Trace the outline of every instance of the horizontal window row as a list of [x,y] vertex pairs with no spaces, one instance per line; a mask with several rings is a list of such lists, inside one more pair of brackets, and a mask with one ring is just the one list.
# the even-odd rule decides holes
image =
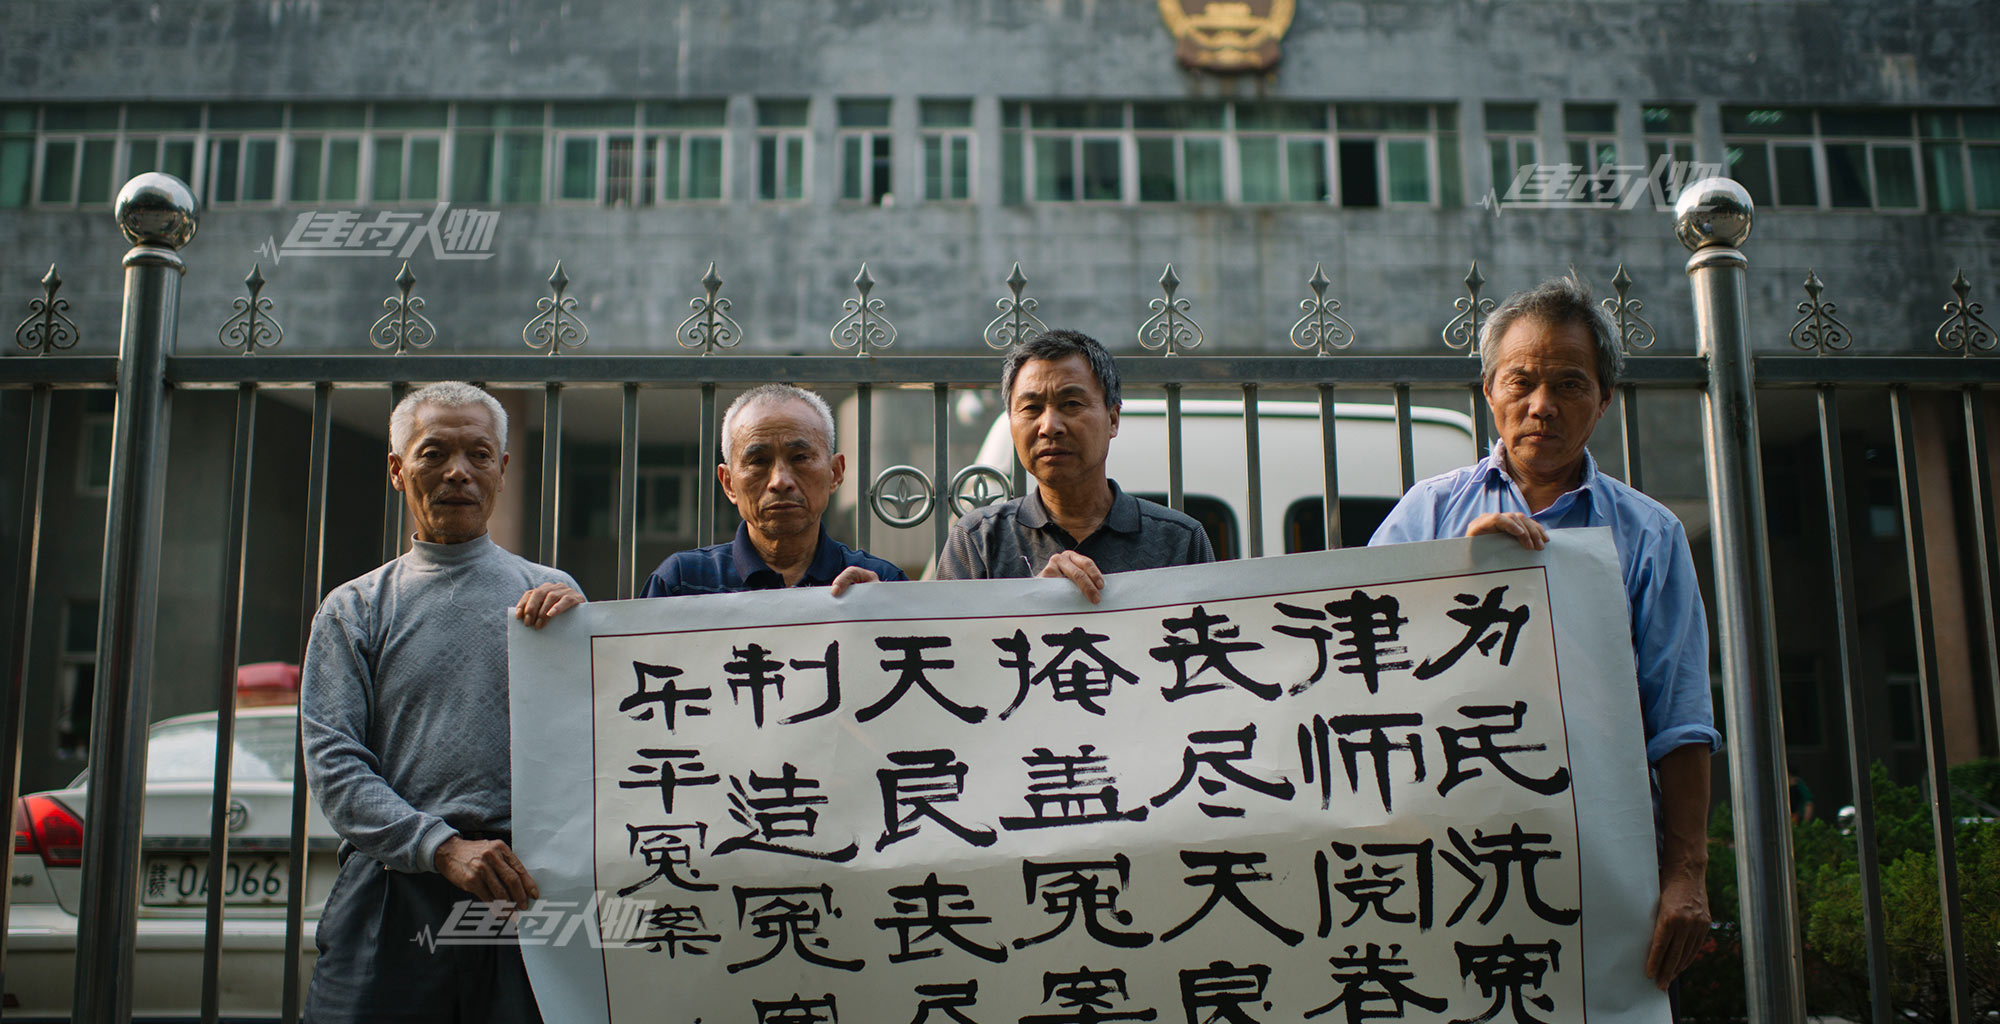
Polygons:
[[1722,115],[1727,173],[1744,185],[1758,205],[1794,208],[1962,211],[2000,211],[2000,115],[1993,112],[1841,110],[1723,107]]

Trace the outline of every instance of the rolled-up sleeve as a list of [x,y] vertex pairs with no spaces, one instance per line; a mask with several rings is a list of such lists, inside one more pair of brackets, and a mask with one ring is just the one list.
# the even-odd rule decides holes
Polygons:
[[1657,762],[1678,747],[1699,743],[1719,751],[1722,735],[1715,729],[1708,666],[1708,631],[1705,611],[1684,529],[1674,520],[1664,526],[1639,557],[1630,591],[1636,596],[1631,608],[1635,658],[1649,762]]

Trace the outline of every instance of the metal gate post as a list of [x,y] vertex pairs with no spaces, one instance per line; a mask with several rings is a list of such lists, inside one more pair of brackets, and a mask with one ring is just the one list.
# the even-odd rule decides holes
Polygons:
[[1717,633],[1725,695],[1747,1004],[1752,1024],[1790,1024],[1804,1020],[1803,980],[1794,892],[1787,775],[1777,671],[1758,434],[1745,304],[1747,261],[1737,247],[1749,236],[1754,205],[1743,187],[1727,178],[1708,178],[1686,187],[1676,205],[1676,234],[1693,254],[1688,262],[1699,349],[1707,361],[1707,384],[1702,404],[1715,574]]
[[130,1019],[143,795],[169,412],[164,363],[176,336],[179,286],[186,267],[177,252],[195,233],[194,197],[184,182],[163,173],[146,173],[129,180],[118,196],[115,216],[133,247],[123,259],[126,275],[102,576],[89,760],[90,776],[82,866],[83,886],[73,1007],[77,1024],[123,1024]]

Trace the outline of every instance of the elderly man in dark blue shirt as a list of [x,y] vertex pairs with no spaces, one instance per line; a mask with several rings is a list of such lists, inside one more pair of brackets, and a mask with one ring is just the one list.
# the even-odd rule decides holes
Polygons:
[[803,586],[829,586],[836,597],[855,583],[908,579],[896,565],[833,540],[821,524],[824,511],[844,476],[845,458],[834,450],[834,419],[822,397],[790,385],[771,384],[758,387],[737,398],[724,415],[721,436],[724,461],[716,467],[719,484],[744,518],[731,542],[676,553],[664,561],[645,581],[639,597],[724,593]]

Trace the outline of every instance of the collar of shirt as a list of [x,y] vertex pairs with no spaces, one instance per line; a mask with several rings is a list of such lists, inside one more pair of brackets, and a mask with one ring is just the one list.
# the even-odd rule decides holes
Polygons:
[[[776,589],[784,586],[782,575],[769,567],[751,542],[746,524],[739,524],[730,548],[732,568],[738,580],[751,589]],[[828,586],[847,564],[840,550],[828,535],[822,523],[819,527],[814,556],[800,580],[799,586]]]
[[465,565],[477,560],[495,547],[489,532],[467,541],[448,544],[421,541],[412,536],[411,549],[403,556],[410,564],[427,569],[442,569]]
[[[1114,480],[1106,480],[1112,494],[1112,505],[1102,525],[1120,534],[1136,534],[1141,530],[1142,522],[1138,500],[1122,491]],[[1039,485],[1029,487],[1016,512],[1016,521],[1027,528],[1039,530],[1054,523],[1041,498]]]
[[[1593,458],[1587,449],[1583,453],[1583,469],[1578,485],[1561,495],[1545,509],[1531,514],[1537,520],[1553,522],[1562,519],[1573,511],[1580,511],[1587,520],[1595,507],[1595,497],[1598,489],[1599,471]],[[1525,510],[1527,502],[1517,483],[1506,470],[1502,442],[1496,440],[1489,454],[1475,466],[1475,477],[1483,486],[1504,486]]]

